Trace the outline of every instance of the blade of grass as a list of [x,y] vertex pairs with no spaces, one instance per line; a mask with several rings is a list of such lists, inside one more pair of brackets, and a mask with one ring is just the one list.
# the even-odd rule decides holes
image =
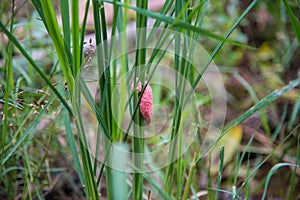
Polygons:
[[272,176],[279,168],[288,166],[293,167],[300,167],[299,165],[288,163],[280,163],[276,164],[276,165],[272,167],[267,176],[267,179],[266,180],[263,194],[262,199],[263,200],[266,198],[267,190],[270,180]]
[[[183,160],[182,156],[179,156],[178,160],[177,158],[177,169],[176,173],[177,177],[177,199],[181,199],[182,192],[183,188],[182,185],[184,184],[183,173]],[[179,137],[178,150],[178,155],[182,155],[183,143],[182,145],[183,137],[183,133],[182,129],[179,133]],[[193,163],[190,163],[191,170],[192,170],[193,166],[194,166]],[[190,186],[185,188],[189,191]],[[194,161],[195,160],[191,161],[194,162]],[[191,176],[193,176],[192,173]],[[188,185],[188,180],[187,183]],[[186,158],[185,160],[187,160]],[[191,172],[190,170],[190,174]],[[185,194],[185,191],[184,192]]]
[[182,200],[186,200],[188,196],[189,192],[194,176],[196,167],[195,158],[194,156],[192,163],[191,161],[190,165],[190,169],[187,180],[184,190],[183,197],[182,195]]
[[60,0],[60,4],[62,19],[62,24],[64,40],[66,47],[66,49],[70,49],[71,38],[70,35],[70,23],[69,10],[70,12],[69,5],[69,1],[64,0]]
[[80,79],[80,83],[81,91],[83,95],[87,101],[87,102],[91,108],[96,117],[98,121],[101,125],[105,135],[109,140],[111,136],[110,136],[108,127],[107,127],[105,122],[102,116],[98,110],[97,111],[97,106],[94,99],[89,90],[87,86],[82,79]]
[[71,65],[73,74],[73,77],[77,77],[76,76],[80,69],[80,49],[81,49],[79,45],[80,45],[80,43],[79,38],[80,40],[79,33],[80,33],[79,28],[79,9],[78,0],[72,0],[72,54],[73,52],[72,58],[72,62],[73,64]]
[[[7,52],[7,57],[5,65],[6,66],[5,73],[5,80],[6,78],[5,85],[5,92],[4,96],[5,98],[4,102],[3,115],[3,127],[1,137],[1,152],[3,152],[7,139],[7,135],[9,115],[8,109],[9,107],[9,100],[10,92],[14,90],[14,79],[13,74],[12,55],[13,49],[11,43],[8,43]],[[9,34],[13,34],[14,13],[15,0],[13,0],[12,3],[12,13],[10,23],[10,29]],[[2,167],[0,167],[0,174],[2,170]],[[1,155],[0,160],[2,160],[2,156]]]
[[[112,136],[112,125],[113,121],[111,115],[111,96],[110,73],[108,56],[107,35],[106,22],[104,6],[103,1],[92,0],[93,7],[94,23],[95,30],[95,34],[97,49],[96,55],[98,68],[99,80],[99,85],[101,100],[99,111],[100,115],[103,115],[104,123],[107,128],[107,132],[109,135],[109,137],[102,135],[111,141]],[[107,192],[107,198],[111,200],[113,193],[113,187],[110,167],[107,165],[105,165],[106,180]],[[109,149],[105,148],[109,146],[109,144],[106,139],[103,139],[103,144],[104,154],[106,155]],[[99,139],[100,135],[97,136]]]
[[[8,43],[7,52],[7,57],[5,65],[6,65],[5,74],[6,81],[5,84],[5,95],[4,93],[5,100],[3,114],[3,131],[1,135],[1,151],[2,153],[7,142],[9,137],[8,132],[9,134],[9,128],[8,130],[10,118],[9,106],[10,92],[14,90],[14,84],[13,67],[12,63],[13,49],[11,42]],[[7,176],[1,178],[1,182],[3,181],[8,188],[8,198],[11,198],[16,195],[16,191],[14,186],[14,182],[16,182],[16,173],[13,171]],[[12,3],[10,23],[10,33],[13,34],[13,27],[15,14],[14,9],[15,11],[15,0],[13,0]],[[16,165],[16,160],[14,157],[9,164],[8,166],[12,165],[12,166]],[[5,170],[6,166],[1,165],[0,170],[0,175],[2,171],[3,168]],[[0,159],[2,162],[2,155],[1,153]]]
[[[113,5],[116,7],[118,15],[116,21],[117,19],[117,24],[119,35],[120,46],[121,52],[126,52],[127,48],[128,50],[126,37],[127,37],[126,29],[128,18],[127,19],[128,14],[128,10],[126,9],[122,10],[122,8],[117,5]],[[123,114],[122,113],[125,113],[126,105],[126,99],[129,92],[126,87],[129,85],[129,79],[128,81],[125,79],[121,79],[120,88],[120,94],[119,109],[121,113],[118,117],[117,122],[117,124],[121,124],[124,118]],[[125,54],[120,57],[121,62],[121,68],[119,77],[124,77],[129,70],[128,63],[128,54]],[[123,130],[119,129],[119,133],[117,133],[117,136],[120,143],[122,140],[122,134]],[[131,112],[131,107],[130,110]]]
[[300,24],[293,12],[289,4],[286,0],[283,0],[283,2],[285,6],[286,9],[291,21],[292,26],[294,30],[296,37],[298,41],[298,44],[300,44]]
[[[189,55],[193,54],[192,50],[194,43],[191,37],[192,32],[185,30],[183,37],[184,43],[183,41],[184,46],[183,47],[182,54],[180,55],[181,59],[179,74],[183,76],[177,76],[178,80],[178,84],[179,96],[180,101],[178,106],[181,107],[178,109],[183,109],[186,107],[183,105],[184,99],[184,93],[186,89],[187,80],[188,74],[192,73],[192,68],[189,62],[185,58],[189,57]],[[175,15],[177,15],[176,19],[179,19],[182,15],[183,20],[188,22],[188,23],[192,24],[191,20],[186,20],[189,13],[189,7],[193,4],[189,1],[182,1],[175,6]],[[179,199],[181,195],[182,191],[182,187],[179,186],[184,184],[182,179],[183,175],[183,171],[182,169],[184,160],[180,157],[176,162],[178,168],[177,172],[178,180],[177,185],[178,183],[178,193],[177,198]],[[186,187],[184,188],[183,198],[187,198],[188,192],[191,186],[192,180],[188,180],[194,176],[194,166],[195,168],[194,162],[195,157],[192,161],[192,165],[189,174]],[[183,137],[183,133],[182,129],[177,133],[179,134],[178,149],[177,155],[182,155]],[[177,126],[181,126],[180,123],[181,119],[175,123]],[[193,34],[198,35],[197,32]],[[184,6],[182,9],[182,4]],[[175,1],[178,2],[180,1]]]
[[215,199],[218,200],[219,194],[218,195],[218,190],[220,189],[222,178],[223,169],[224,155],[224,146],[222,146],[220,150],[220,152],[219,159],[220,157],[219,169],[217,181],[216,190]]
[[[63,38],[65,51],[67,55],[68,60],[70,64],[70,66],[73,66],[73,62],[71,52],[70,53],[71,46],[71,42],[70,17],[69,1],[61,0],[60,1],[60,3],[62,20]],[[45,25],[47,24],[47,20],[44,18],[42,18]],[[37,3],[36,7],[39,6],[41,7],[40,9],[43,10],[42,8],[41,5],[38,5]],[[49,33],[49,29],[47,29],[48,31]]]
[[[112,157],[112,165],[114,166],[118,166],[118,168],[116,169],[112,169],[112,176],[113,180],[112,183],[114,184],[113,187],[116,190],[114,191],[112,199],[124,200],[128,199],[126,197],[128,194],[128,185],[126,181],[126,176],[127,178],[126,172],[120,170],[125,169],[127,166],[129,158],[130,159],[127,153],[128,149],[125,143],[116,143],[110,151],[110,157]],[[115,191],[118,189],[118,192]]]
[[291,116],[288,123],[287,129],[290,130],[291,130],[293,126],[296,121],[296,119],[300,110],[300,98],[299,98],[294,105],[291,115]]
[[92,161],[91,155],[87,138],[87,134],[85,132],[81,112],[80,107],[81,109],[81,89],[79,80],[77,78],[76,86],[74,92],[74,94],[72,100],[72,104],[74,112],[75,117],[76,115],[75,122],[76,127],[79,137],[79,144],[82,161],[83,170],[84,178],[86,185],[86,191],[87,197],[91,199],[96,200],[100,198],[98,193],[96,181],[96,177],[93,170]]
[[[209,58],[200,71],[199,75],[196,78],[191,85],[193,89],[194,88],[195,89],[203,75],[205,71],[206,71],[213,59],[219,51],[225,42],[226,40],[231,34],[242,20],[250,11],[258,2],[258,0],[254,0],[243,12],[237,20],[226,33],[225,36],[225,40],[222,41],[218,43],[218,44],[213,51]],[[193,92],[193,90],[191,90],[187,95],[186,102],[183,104],[186,104],[188,99],[189,99]]]
[[[291,200],[293,199],[293,194],[295,190],[296,183],[295,183],[297,175],[296,173],[297,167],[294,167],[294,169],[292,173],[291,178],[289,192],[288,199]],[[300,167],[300,139],[300,135],[298,135],[296,155],[296,165]]]
[[[132,159],[134,166],[136,170],[133,175],[133,183],[132,187],[133,193],[133,199],[138,200],[143,198],[143,173],[141,172],[143,168],[143,156],[135,156],[140,155],[144,152],[144,130],[143,126],[144,122],[140,114],[134,115],[134,119],[138,126],[134,126],[134,136],[132,146],[134,154]],[[147,31],[146,27],[147,25],[147,15],[143,15],[142,13],[137,13],[136,24],[136,49],[134,69],[134,80],[137,80],[144,84],[145,77],[145,73],[143,73],[143,68],[147,67],[146,62],[146,44],[145,46]],[[148,5],[148,0],[136,0],[136,7],[144,9],[147,9]],[[133,107],[137,106],[140,99],[138,96],[137,92],[135,92],[133,103]]]
[[[250,187],[249,180],[245,180],[244,184],[245,186],[245,192],[244,192],[246,200],[247,199],[249,199],[250,193]],[[247,160],[247,168],[246,177],[249,177],[250,171],[250,153],[248,153]],[[248,145],[249,144],[253,145],[252,144],[252,142],[254,137],[251,137],[251,140],[249,141],[246,148],[248,149],[249,146]],[[244,155],[244,153],[247,151],[244,151],[242,157],[243,159]],[[241,161],[242,163],[242,158]],[[241,164],[240,165],[241,167]]]
[[83,185],[85,185],[83,174],[79,158],[77,149],[76,144],[72,131],[70,119],[67,111],[65,110],[67,109],[63,109],[62,111],[62,115],[63,117],[66,130],[68,144],[71,150],[74,162],[74,165],[79,177],[82,184]]
[[[174,160],[178,141],[179,130],[181,118],[181,112],[182,108],[181,107],[180,100],[182,96],[180,96],[182,87],[181,86],[180,88],[182,79],[179,80],[179,75],[181,71],[184,66],[180,66],[180,59],[181,39],[181,35],[178,35],[175,39],[174,65],[175,71],[175,98],[174,96],[175,107],[173,113],[174,115],[172,123],[172,127],[174,127],[171,132],[170,139],[173,142],[170,146],[168,158],[168,162],[170,163],[167,168],[166,176],[165,181],[165,191],[170,195],[172,191],[172,186],[173,180],[175,164]],[[177,18],[181,11],[181,5],[182,7],[180,0],[176,0],[175,3],[175,17]]]
[[[111,104],[110,85],[110,70],[108,64],[109,63],[108,56],[107,36],[106,23],[105,13],[103,1],[92,0],[93,5],[95,34],[97,49],[97,59],[99,79],[99,85],[101,100],[99,111],[101,116],[103,116],[104,122],[107,128],[107,132],[109,135],[109,137],[103,135],[103,137],[107,137],[110,140],[112,137],[112,130],[111,109],[110,102]],[[111,173],[111,168],[107,165],[105,165],[106,182],[107,190],[106,188],[107,194],[107,199],[111,199],[113,195],[113,188]],[[107,140],[103,139],[103,146],[105,156],[109,150],[105,148],[109,146],[109,142],[107,145]],[[97,138],[101,137],[98,134]]]
[[67,54],[65,51],[65,47],[63,39],[61,35],[56,16],[51,0],[43,0],[45,1],[40,1],[41,5],[48,28],[48,31],[53,43],[56,50],[57,55],[60,62],[60,65],[69,87],[69,90],[71,94],[74,87],[74,81],[72,75],[74,72],[74,68],[73,71],[70,69]]
[[283,129],[283,127],[287,114],[288,109],[288,105],[286,104],[282,106],[283,108],[283,110],[279,121],[274,132],[273,131],[271,139],[272,143],[274,143],[280,133]]
[[84,45],[84,40],[85,36],[86,24],[89,10],[90,4],[90,0],[87,0],[86,2],[85,9],[84,18],[82,23],[81,32],[80,48],[80,63],[82,64],[84,52],[83,53]]

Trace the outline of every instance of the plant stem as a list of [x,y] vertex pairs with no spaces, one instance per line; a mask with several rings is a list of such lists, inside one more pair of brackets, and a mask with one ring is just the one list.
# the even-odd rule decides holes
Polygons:
[[[133,161],[134,165],[137,170],[133,175],[133,199],[138,200],[142,199],[143,185],[143,172],[142,174],[143,166],[143,162],[144,142],[144,130],[143,125],[144,123],[139,113],[134,116],[134,120],[136,124],[134,127],[133,151]],[[145,76],[142,72],[142,68],[147,67],[145,66],[146,60],[146,46],[145,44],[147,31],[145,27],[147,26],[147,17],[141,14],[137,14],[136,23],[136,42],[137,40],[136,49],[136,59],[134,69],[135,73],[134,76],[135,76],[134,80],[139,80],[144,85]],[[148,0],[137,0],[136,7],[147,9],[148,4]],[[133,101],[133,109],[138,105],[139,99],[136,91],[135,93]]]
[[191,167],[189,173],[187,181],[185,186],[184,193],[182,199],[182,200],[186,200],[188,196],[189,192],[189,189],[192,183],[195,172],[196,163],[195,162],[195,156],[194,156],[193,160],[190,164]]

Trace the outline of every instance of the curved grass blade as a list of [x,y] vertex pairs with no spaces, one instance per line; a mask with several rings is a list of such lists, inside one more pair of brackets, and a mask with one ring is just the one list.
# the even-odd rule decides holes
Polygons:
[[[294,133],[295,135],[295,133],[300,126],[300,124],[294,128],[278,145],[278,146],[271,151],[267,156],[267,157],[260,162],[251,172],[249,176],[247,176],[244,182],[247,183],[257,172],[266,161],[282,146]],[[242,189],[245,185],[244,183],[239,189],[236,194],[239,194]]]
[[[292,200],[293,198],[293,193],[295,192],[296,184],[295,182],[297,181],[297,169],[295,166],[294,169],[291,175],[290,186],[289,191],[288,200]],[[297,145],[296,156],[296,160],[295,164],[299,166],[300,162],[300,135],[298,135],[297,140],[298,140]]]
[[262,200],[264,200],[266,198],[267,190],[270,180],[272,176],[279,168],[288,166],[295,167],[300,167],[299,165],[288,163],[281,163],[277,164],[271,168],[270,172],[268,173],[264,189],[264,194],[263,192]]

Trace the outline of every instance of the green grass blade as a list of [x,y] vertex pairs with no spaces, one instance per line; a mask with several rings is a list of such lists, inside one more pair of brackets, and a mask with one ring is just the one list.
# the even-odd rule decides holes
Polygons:
[[299,19],[298,21],[292,10],[289,4],[286,0],[283,0],[283,2],[285,6],[286,9],[291,21],[292,26],[294,30],[296,37],[298,41],[298,44],[300,44],[300,24]]
[[193,179],[195,172],[196,168],[195,157],[191,163],[190,162],[190,167],[191,167],[189,172],[187,180],[184,191],[183,195],[182,200],[187,200],[187,199],[191,185],[193,181]]
[[[71,41],[70,16],[69,1],[64,0],[60,0],[60,3],[62,20],[63,38],[65,51],[67,55],[68,60],[71,66],[73,66],[72,56],[70,51],[71,47]],[[47,21],[46,19],[43,20],[46,26],[47,23]],[[47,28],[48,32],[50,31]]]
[[[133,199],[138,200],[143,198],[143,173],[139,171],[142,170],[144,161],[143,160],[143,156],[136,157],[136,153],[142,155],[144,152],[144,135],[143,120],[140,114],[134,116],[135,121],[139,126],[134,126],[134,136],[132,146],[134,154],[132,159],[134,166],[137,170],[134,173],[132,178],[133,180],[132,191],[133,189]],[[145,71],[142,69],[148,66],[145,66],[146,62],[146,41],[147,29],[144,27],[147,27],[147,15],[143,15],[142,13],[137,13],[136,24],[136,49],[134,69],[134,80],[139,80],[143,84],[146,76]],[[147,9],[148,5],[148,0],[136,0],[136,8]],[[140,99],[135,91],[133,102],[134,107],[139,104]],[[144,93],[141,91],[141,95]]]
[[83,185],[85,185],[83,174],[79,158],[77,149],[75,140],[72,132],[70,119],[68,113],[64,108],[62,111],[62,115],[64,119],[64,122],[66,130],[68,144],[71,150],[74,162],[74,165],[79,177],[82,184]]
[[300,98],[299,98],[294,105],[290,118],[288,124],[287,129],[290,130],[291,130],[293,126],[296,121],[296,119],[299,114],[298,114],[300,110]]
[[[288,199],[291,200],[293,199],[293,194],[295,190],[296,185],[295,181],[298,179],[296,179],[297,175],[297,167],[294,167],[294,169],[292,173],[291,178],[289,192]],[[296,154],[296,162],[295,162],[298,167],[299,167],[300,161],[300,136],[299,134],[297,138],[298,140]]]
[[98,109],[93,97],[90,92],[87,86],[81,78],[80,83],[81,91],[83,95],[87,101],[87,102],[91,108],[96,117],[98,121],[101,125],[103,129],[105,136],[109,138],[110,140],[110,137],[109,130],[101,114],[100,113],[97,109]]
[[271,140],[273,144],[275,142],[278,136],[283,129],[284,124],[286,119],[288,109],[288,105],[286,104],[282,106],[283,108],[282,114],[281,114],[279,122],[278,122],[275,130],[272,134]]
[[[1,152],[0,157],[0,161],[2,161],[3,157],[2,157],[6,143],[10,140],[8,140],[10,134],[9,123],[10,125],[11,115],[9,109],[10,94],[14,89],[14,84],[13,65],[12,61],[13,57],[13,47],[11,43],[8,43],[7,50],[7,56],[4,68],[5,68],[4,74],[5,80],[6,78],[5,83],[4,106],[2,115],[3,117],[3,127],[1,135],[1,146],[0,150]],[[8,193],[8,198],[11,198],[16,195],[16,190],[13,183],[16,181],[16,174],[14,173],[10,173],[9,176],[1,177],[0,182],[4,182],[8,184],[4,184],[9,188]],[[11,13],[10,26],[10,33],[13,34],[13,29],[15,14],[14,8],[15,4],[15,0],[13,0],[12,3]],[[5,170],[7,166],[2,165],[0,168],[0,175],[2,172],[2,170]],[[17,159],[13,159],[12,161],[12,165],[15,165]],[[15,99],[15,96],[12,97]]]
[[90,4],[90,0],[87,0],[86,2],[85,11],[84,18],[82,23],[81,32],[80,48],[80,63],[82,63],[83,59],[84,51],[83,53],[84,45],[84,40],[85,36],[86,24],[89,10]]
[[79,82],[77,82],[72,100],[72,103],[75,117],[75,123],[76,127],[79,137],[78,142],[79,140],[79,144],[82,162],[84,178],[86,185],[86,193],[88,197],[88,198],[96,200],[100,198],[99,195],[97,188],[96,181],[96,177],[93,170],[92,162],[92,158],[89,145],[87,138],[87,135],[84,128],[83,121],[80,108],[81,108],[81,88]]
[[219,197],[218,190],[220,189],[222,177],[223,170],[224,154],[224,146],[222,146],[220,150],[220,152],[219,159],[220,157],[219,169],[217,181],[216,190],[215,199],[218,200],[218,195]]
[[72,71],[69,66],[69,62],[68,59],[66,51],[65,53],[65,48],[64,41],[60,32],[54,8],[52,2],[49,0],[43,0],[45,1],[40,1],[44,13],[45,19],[46,22],[48,27],[48,31],[53,43],[57,53],[58,59],[59,59],[61,68],[68,84],[70,93],[72,94],[72,92],[74,85],[74,81],[72,75]]
[[122,143],[116,143],[110,150],[110,156],[112,160],[112,166],[118,166],[117,170],[112,168],[111,173],[112,171],[112,180],[114,191],[112,198],[112,199],[121,200],[126,200],[128,195],[128,185],[126,181],[127,177],[126,172],[121,170],[126,168],[128,163],[129,158],[127,153],[128,151],[126,144]]
[[62,18],[62,22],[63,34],[66,47],[66,49],[70,49],[71,38],[70,35],[70,17],[69,10],[70,12],[69,5],[69,1],[65,0],[60,0],[60,7]]
[[289,163],[281,163],[277,164],[271,168],[270,172],[268,173],[267,178],[265,183],[264,192],[262,198],[262,200],[264,200],[266,198],[267,190],[270,180],[272,176],[279,168],[288,166],[295,167],[300,167],[299,165],[297,165]]
[[[5,63],[6,67],[5,71],[5,75],[4,75],[6,80],[5,83],[5,92],[4,97],[5,97],[4,101],[3,116],[3,127],[1,137],[1,152],[3,152],[7,139],[7,135],[9,114],[8,107],[9,109],[9,104],[10,92],[14,90],[14,80],[13,73],[12,56],[13,50],[12,45],[13,44],[9,43],[7,49],[7,62]],[[15,1],[13,0],[12,7],[12,14],[10,22],[10,29],[9,33],[12,34],[13,34],[14,13],[14,7]],[[2,169],[2,167],[1,166],[0,169],[0,173]],[[3,157],[0,157],[1,161],[2,160],[1,158]]]
[[80,34],[79,25],[79,4],[78,0],[72,0],[72,54],[73,52],[72,59],[72,63],[74,63],[70,66],[72,66],[73,77],[76,77],[77,74],[80,69],[80,47],[79,32]]
[[98,0],[92,0],[93,10],[94,22],[95,34],[96,46],[100,45],[101,43],[102,38],[101,35],[101,31],[100,26],[101,28],[100,19],[99,10],[100,4]]

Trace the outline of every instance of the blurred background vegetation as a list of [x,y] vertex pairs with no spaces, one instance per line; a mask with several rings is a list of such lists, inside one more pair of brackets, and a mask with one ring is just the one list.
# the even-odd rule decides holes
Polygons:
[[[45,105],[49,101],[50,91],[41,78],[20,52],[10,45],[6,36],[0,30],[0,133],[3,129],[3,124],[7,123],[8,137],[12,144],[5,144],[2,137],[1,148],[1,160],[5,151],[33,124],[37,126],[31,129],[30,134],[13,155],[1,168],[0,191],[0,199],[85,199],[84,191],[73,165],[72,155],[67,143],[66,134],[59,101],[55,99],[49,108],[45,109]],[[300,2],[296,0],[287,1],[298,25],[298,31],[293,25],[283,1],[276,0],[272,1],[260,1],[250,12],[229,38],[233,40],[248,44],[248,48],[237,46],[225,43],[213,60],[222,73],[227,93],[227,109],[226,122],[229,123],[275,89],[280,89],[291,81],[299,77],[300,63],[299,32]],[[260,113],[256,113],[240,125],[233,129],[222,141],[225,148],[224,170],[222,176],[219,199],[233,199],[231,192],[241,187],[249,188],[241,193],[241,198],[248,196],[252,199],[262,198],[266,180],[272,167],[279,163],[286,163],[299,166],[300,144],[300,90],[299,86],[272,103]],[[38,13],[30,1],[26,0],[18,0],[13,10],[11,0],[0,0],[0,14],[1,22],[9,27],[12,14],[14,15],[13,34],[55,84],[61,80],[61,72],[58,66],[56,54],[50,38]],[[222,1],[212,0],[208,4],[207,10],[203,23],[203,28],[219,35],[224,35],[234,21],[252,1],[226,0]],[[280,167],[272,176],[267,189],[268,199],[300,199],[300,168],[291,167]],[[197,171],[193,183],[197,189],[195,198],[206,199],[212,196],[210,188],[215,188],[217,183],[219,162],[211,158],[197,163]],[[5,67],[10,61],[13,66],[13,90],[9,91],[9,115],[4,123],[3,113],[6,87],[5,73]],[[88,17],[85,52],[88,52],[94,41],[93,36],[93,19]],[[208,52],[212,52],[218,41],[200,37],[199,41]],[[259,166],[247,184],[243,186],[245,178],[249,175],[249,169]],[[153,4],[151,10],[158,11],[163,3],[158,0],[150,0]],[[107,6],[107,19],[108,23],[112,21],[113,11]],[[106,198],[104,182],[100,188],[101,197]],[[135,16],[133,12],[129,15],[129,23],[135,23]],[[55,7],[57,16],[61,16],[58,0]],[[42,113],[41,120],[36,124],[35,117]],[[210,157],[217,157],[220,149],[216,148],[216,153]],[[12,60],[7,59],[12,50]],[[228,150],[229,147],[234,147],[232,151]]]

